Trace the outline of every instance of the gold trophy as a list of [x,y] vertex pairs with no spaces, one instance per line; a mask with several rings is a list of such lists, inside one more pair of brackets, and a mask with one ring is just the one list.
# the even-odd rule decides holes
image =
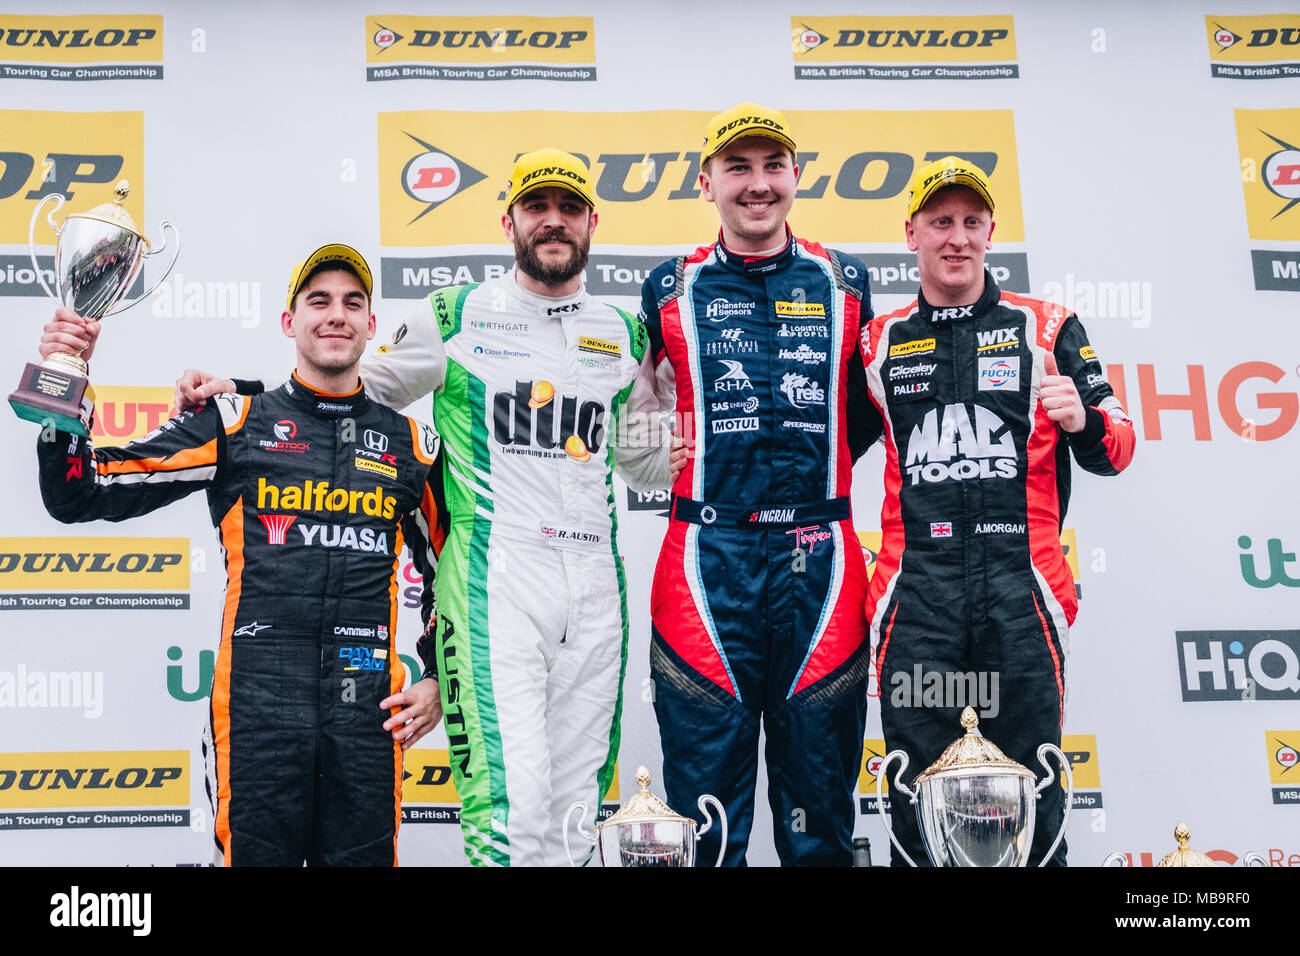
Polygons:
[[[84,213],[67,215],[61,228],[52,217],[66,203],[66,197],[55,192],[42,198],[34,209],[29,232],[29,250],[38,281],[49,297],[85,318],[97,319],[127,309],[149,297],[169,274],[179,254],[180,235],[173,223],[163,220],[159,232],[171,229],[174,241],[172,260],[154,286],[136,300],[126,301],[125,296],[142,269],[144,259],[165,250],[167,242],[153,249],[122,204],[131,188],[124,179],[115,186],[116,201],[98,206]],[[87,387],[86,363],[75,353],[59,351],[39,364],[27,363],[19,386],[8,398],[18,417],[40,423],[51,422],[60,430],[84,436],[88,434],[90,403],[82,401]],[[48,286],[36,258],[35,229],[42,210],[51,199],[57,203],[46,218],[58,239],[54,268],[57,293]]]
[[[1158,868],[1183,867],[1214,867],[1220,865],[1211,858],[1193,849],[1188,845],[1190,838],[1190,831],[1186,823],[1178,823],[1174,831],[1174,836],[1179,845],[1154,865]],[[1127,857],[1123,853],[1117,852],[1109,855],[1101,865],[1126,867],[1130,865]],[[1267,861],[1259,854],[1252,851],[1243,855],[1243,866],[1268,866]]]

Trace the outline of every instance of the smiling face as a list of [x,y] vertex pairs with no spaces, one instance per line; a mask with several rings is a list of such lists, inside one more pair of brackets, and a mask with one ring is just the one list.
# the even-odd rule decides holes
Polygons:
[[367,341],[375,335],[376,324],[364,286],[352,270],[327,265],[309,277],[294,298],[292,310],[282,314],[282,329],[287,336],[295,340],[299,373],[305,380],[314,382],[355,375]]
[[570,285],[576,286],[580,275],[587,265],[591,237],[597,223],[597,214],[576,193],[561,187],[541,187],[527,193],[513,205],[502,221],[506,236],[514,245],[517,265],[524,275],[544,286],[565,289]]
[[704,198],[717,206],[722,225],[722,237],[728,248],[736,252],[757,253],[769,251],[784,240],[786,218],[793,203],[799,171],[788,148],[775,140],[757,136],[741,137],[711,157],[699,177]]
[[956,186],[942,189],[905,223],[908,248],[917,254],[922,290],[927,301],[933,306],[959,306],[974,303],[983,292],[985,259],[995,224],[988,207],[972,189]]

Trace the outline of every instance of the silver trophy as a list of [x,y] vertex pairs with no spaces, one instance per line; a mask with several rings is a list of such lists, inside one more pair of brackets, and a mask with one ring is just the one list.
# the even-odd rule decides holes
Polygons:
[[569,844],[570,820],[577,814],[577,832],[586,840],[595,845],[601,865],[608,867],[693,867],[698,838],[711,829],[713,821],[706,805],[711,803],[717,811],[721,834],[721,845],[715,866],[720,866],[727,848],[727,824],[724,809],[716,798],[707,794],[699,797],[698,805],[706,821],[701,828],[691,819],[675,813],[658,797],[649,791],[651,776],[647,768],[642,766],[637,769],[636,781],[640,789],[610,818],[596,825],[594,834],[584,830],[582,822],[589,812],[586,802],[575,802],[565,814],[563,838],[566,852],[572,866],[582,865],[575,859]]
[[[109,314],[122,311],[148,298],[169,274],[179,254],[180,234],[171,222],[163,220],[159,232],[172,231],[174,241],[172,258],[163,274],[145,294],[129,302],[124,298],[139,274],[145,258],[161,253],[168,245],[164,236],[163,244],[154,249],[122,205],[131,188],[124,179],[115,186],[116,200],[85,212],[66,216],[61,227],[52,218],[67,200],[56,192],[43,197],[34,209],[29,231],[30,256],[39,283],[49,297],[85,318],[99,319]],[[86,388],[86,363],[73,352],[55,352],[40,364],[27,364],[19,387],[8,398],[19,417],[38,422],[53,421],[58,429],[86,436],[89,404],[82,401]],[[42,211],[50,200],[57,204],[47,215],[47,221],[57,238],[54,273],[57,292],[50,288],[37,261],[35,231]]]
[[1065,814],[1058,833],[1039,866],[1050,860],[1063,838],[1071,807],[1073,786],[1070,764],[1059,747],[1044,742],[1036,752],[1048,775],[1035,786],[1035,773],[1007,757],[995,744],[976,732],[978,719],[972,707],[962,711],[961,722],[967,733],[952,743],[935,763],[914,778],[912,791],[901,780],[909,759],[903,750],[890,751],[880,765],[876,786],[877,806],[892,843],[911,866],[917,865],[896,839],[883,806],[882,785],[889,763],[896,758],[901,761],[894,788],[911,799],[928,855],[934,866],[991,867],[1025,867],[1034,836],[1037,798],[1057,779],[1046,759],[1047,753],[1055,756],[1066,776]]
[[[1158,868],[1183,867],[1214,867],[1220,865],[1214,860],[1188,846],[1191,832],[1185,823],[1178,823],[1175,828],[1174,836],[1179,845],[1154,865]],[[1109,855],[1101,865],[1107,867],[1114,866],[1125,867],[1130,865],[1128,857],[1119,851]],[[1256,866],[1269,867],[1267,861],[1258,853],[1249,850],[1243,856],[1243,866]]]

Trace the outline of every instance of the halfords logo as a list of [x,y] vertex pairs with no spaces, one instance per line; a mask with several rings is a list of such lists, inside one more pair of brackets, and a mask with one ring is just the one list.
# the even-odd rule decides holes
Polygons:
[[596,79],[594,25],[591,17],[431,17],[389,15],[366,17],[367,80],[414,79],[499,80],[520,79],[565,80],[592,80]]
[[0,538],[0,590],[61,590],[117,588],[183,590],[189,587],[189,540],[185,538],[67,537]]
[[1205,16],[1205,23],[1212,76],[1242,79],[1265,79],[1300,76],[1300,14],[1272,14],[1257,16],[1235,17]]
[[1018,77],[1018,70],[1013,17],[1007,16],[933,17],[903,16],[791,17],[791,34],[796,79],[978,79]]
[[974,478],[1014,478],[1017,474],[1016,448],[1010,429],[996,414],[980,405],[973,405],[971,412],[962,404],[945,405],[941,419],[937,408],[928,412],[920,425],[914,426],[908,441],[905,466],[913,487],[919,483]]
[[71,80],[128,79],[162,79],[163,19],[162,15],[62,16],[0,15],[0,78]]
[[346,512],[350,514],[362,513],[370,516],[391,519],[395,516],[396,498],[385,494],[382,486],[376,486],[373,491],[350,490],[341,488],[332,488],[328,481],[314,482],[308,479],[301,485],[277,485],[269,483],[265,477],[258,477],[257,507],[261,509],[306,512]]
[[[391,248],[501,244],[500,219],[505,183],[520,142],[546,142],[578,155],[590,171],[598,202],[618,204],[619,214],[601,227],[602,242],[618,245],[680,245],[683,235],[707,235],[716,230],[716,213],[700,199],[698,142],[710,115],[702,110],[605,113],[558,111],[483,112],[421,111],[379,114],[379,180],[381,244]],[[824,242],[897,242],[896,212],[918,167],[947,154],[963,156],[987,172],[998,198],[998,233],[1011,243],[1024,241],[1013,119],[1010,111],[845,111],[792,111],[787,118],[809,150],[800,157],[799,222],[802,230]],[[452,173],[430,174],[430,186],[411,190],[413,139],[419,137],[419,151],[454,157],[457,168],[471,167],[489,173],[489,182],[454,186]],[[448,209],[430,209],[423,190],[444,201],[455,192]],[[864,128],[874,131],[870,150],[852,132]]]
[[0,753],[0,808],[36,808],[105,806],[188,806],[190,800],[189,751],[104,751],[100,752],[36,753]]
[[1181,675],[1182,699],[1191,702],[1231,700],[1300,700],[1300,631],[1176,631],[1176,639]]

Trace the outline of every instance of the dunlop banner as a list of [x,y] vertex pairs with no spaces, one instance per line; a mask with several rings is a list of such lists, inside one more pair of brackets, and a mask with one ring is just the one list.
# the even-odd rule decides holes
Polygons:
[[791,17],[791,34],[795,79],[998,79],[1019,77],[1013,16],[897,16]]
[[189,751],[92,751],[88,752],[0,753],[0,808],[133,807],[188,807],[190,796]]
[[390,15],[366,17],[366,77],[369,81],[408,79],[491,80],[543,80],[592,81],[596,80],[594,20],[590,17],[540,17],[489,15],[474,17],[433,17]]
[[[1248,233],[1252,240],[1300,242],[1300,109],[1256,110],[1234,110]],[[1256,290],[1300,291],[1300,249],[1252,249],[1252,265]]]
[[58,80],[163,79],[163,15],[93,15],[49,16],[0,14],[0,78]]
[[1259,16],[1227,17],[1207,15],[1205,21],[1212,76],[1243,79],[1268,79],[1286,77],[1300,77],[1300,14],[1272,14]]
[[0,537],[0,592],[29,592],[21,594],[0,594],[0,610],[69,609],[183,609],[189,607],[190,549],[187,538],[81,537]]
[[[132,189],[125,205],[137,223],[144,221],[143,140],[143,112],[98,113],[0,110],[0,128],[4,133],[4,145],[0,155],[0,244],[27,246],[34,203],[50,193],[62,193],[69,201],[54,218],[59,224],[69,212],[83,212],[114,199],[113,186],[120,179],[128,179]],[[53,248],[57,240],[47,223],[40,222],[36,231],[36,243]],[[32,278],[32,295],[45,295]]]

